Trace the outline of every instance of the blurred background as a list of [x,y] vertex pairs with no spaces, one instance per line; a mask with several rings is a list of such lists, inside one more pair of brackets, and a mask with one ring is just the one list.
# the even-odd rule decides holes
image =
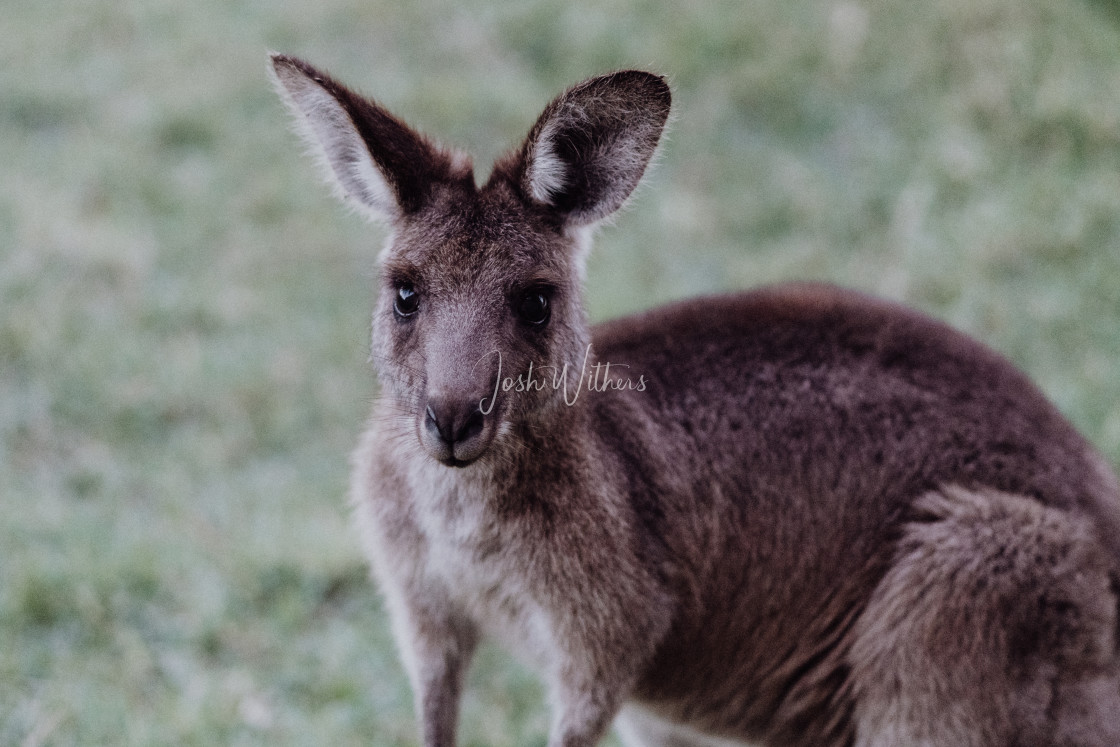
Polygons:
[[[377,386],[365,363],[375,255],[385,234],[335,204],[293,134],[265,73],[268,49],[301,55],[372,95],[426,132],[474,152],[481,180],[493,158],[521,138],[545,103],[567,85],[612,68],[642,66],[670,76],[676,118],[659,162],[630,209],[602,233],[589,270],[588,305],[598,320],[686,296],[797,278],[828,280],[910,303],[986,341],[1028,371],[1114,465],[1120,464],[1120,7],[1115,0],[755,0],[527,0],[491,5],[465,0],[199,0],[75,0],[66,4],[0,1],[0,745],[415,744],[411,697],[346,514],[347,460]],[[464,707],[462,745],[544,745],[548,717],[537,682],[494,648],[486,648],[472,673]]]

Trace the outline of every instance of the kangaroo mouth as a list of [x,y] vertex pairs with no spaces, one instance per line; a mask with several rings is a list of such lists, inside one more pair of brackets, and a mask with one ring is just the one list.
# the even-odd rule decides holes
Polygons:
[[422,446],[429,456],[439,463],[449,467],[458,468],[464,468],[476,462],[486,450],[488,443],[481,443],[449,444],[445,442],[422,436],[420,440]]
[[469,459],[458,459],[451,455],[449,458],[437,460],[446,466],[460,469],[468,466],[477,461],[478,457],[476,457]]

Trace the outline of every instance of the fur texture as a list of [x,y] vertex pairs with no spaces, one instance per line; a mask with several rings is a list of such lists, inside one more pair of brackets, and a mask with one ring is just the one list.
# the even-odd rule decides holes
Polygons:
[[488,182],[477,189],[462,160],[432,145],[380,108],[298,60],[277,55],[273,63],[279,85],[345,193],[394,228],[381,265],[382,290],[373,315],[372,357],[382,389],[354,459],[352,499],[375,575],[388,603],[427,747],[452,746],[464,670],[481,635],[495,636],[542,674],[554,708],[549,747],[590,747],[618,716],[627,745],[1102,745],[1120,743],[1120,689],[1116,596],[1120,575],[1120,495],[1108,466],[1026,379],[1001,357],[942,324],[898,306],[826,286],[798,285],[692,300],[589,329],[580,299],[589,230],[621,206],[641,178],[669,113],[669,90],[659,77],[631,70],[591,79],[548,104],[523,145],[498,162]]

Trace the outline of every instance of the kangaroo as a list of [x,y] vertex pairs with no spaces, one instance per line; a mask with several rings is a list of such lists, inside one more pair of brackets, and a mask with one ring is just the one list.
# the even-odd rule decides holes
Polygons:
[[477,187],[469,158],[424,138],[381,107],[297,58],[273,55],[274,82],[337,190],[359,212],[392,228],[380,261],[380,291],[372,316],[371,356],[381,389],[353,460],[352,505],[412,686],[424,746],[453,746],[465,669],[481,636],[493,636],[541,674],[551,698],[550,747],[596,745],[613,725],[629,747],[765,744],[824,747],[1116,745],[1120,743],[1120,667],[1117,602],[1120,585],[1120,487],[1106,462],[1010,363],[972,339],[908,308],[825,285],[796,284],[686,301],[590,327],[580,296],[592,231],[626,202],[651,161],[670,111],[670,89],[659,75],[617,71],[573,86],[547,105],[521,145],[497,161],[486,183]]

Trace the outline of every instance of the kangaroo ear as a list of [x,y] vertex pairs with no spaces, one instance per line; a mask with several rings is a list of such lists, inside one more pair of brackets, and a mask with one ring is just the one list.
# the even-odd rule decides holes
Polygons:
[[351,200],[368,218],[394,220],[418,210],[426,201],[434,183],[472,179],[469,158],[443,151],[407,126],[373,101],[360,96],[303,61],[290,56],[275,54],[271,57],[276,89],[295,116],[300,133],[326,166],[326,172],[343,198]]
[[516,178],[523,193],[533,202],[553,209],[571,225],[586,225],[603,219],[621,207],[639,182],[657,146],[670,111],[671,96],[668,84],[660,77],[643,71],[623,71],[591,79],[573,87],[548,105],[530,132],[516,162]]

